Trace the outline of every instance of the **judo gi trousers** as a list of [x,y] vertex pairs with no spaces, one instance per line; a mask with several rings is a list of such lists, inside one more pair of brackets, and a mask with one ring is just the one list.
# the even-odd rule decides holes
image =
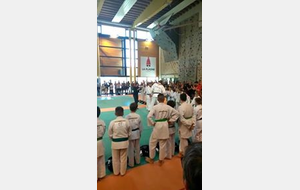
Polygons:
[[153,106],[157,104],[157,97],[152,96],[150,105],[149,109],[150,111],[153,107]]
[[153,137],[152,133],[149,140],[149,155],[151,159],[154,159],[156,152],[156,146],[159,141],[159,160],[163,161],[166,156],[166,148],[167,140],[169,139],[159,139],[153,138]]
[[127,167],[127,148],[125,149],[112,149],[112,155],[113,171],[114,175],[120,175],[118,174],[125,175]]
[[175,132],[174,134],[170,134],[170,136],[168,140],[167,141],[166,150],[167,156],[165,157],[169,158],[173,158],[172,157],[175,153]]
[[193,132],[193,142],[202,142],[202,120],[196,122],[196,127]]
[[151,105],[151,97],[148,95],[146,95],[146,108],[149,112],[150,108],[152,108]]
[[128,155],[129,160],[129,164],[127,164],[131,167],[135,166],[134,165],[134,157],[135,159],[137,164],[141,163],[140,162],[140,139],[136,139],[134,140],[129,140]]
[[184,156],[185,154],[185,149],[187,148],[188,144],[188,138],[180,138],[179,151],[183,153]]
[[106,175],[105,160],[104,155],[97,158],[97,174],[98,178],[102,178]]

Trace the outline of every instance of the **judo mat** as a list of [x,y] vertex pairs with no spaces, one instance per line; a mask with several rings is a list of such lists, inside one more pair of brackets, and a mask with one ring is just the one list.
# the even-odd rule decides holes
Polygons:
[[[111,141],[109,137],[108,136],[108,129],[110,122],[116,118],[114,111],[115,107],[120,106],[124,107],[124,117],[130,113],[129,106],[134,100],[132,96],[133,95],[126,95],[124,96],[113,96],[111,97],[107,96],[97,97],[97,106],[99,106],[101,110],[101,112],[100,119],[101,119],[105,122],[106,126],[106,130],[103,138],[103,142],[105,149],[105,161],[107,161],[109,157],[111,157],[112,153],[111,152]],[[140,141],[140,146],[145,145],[149,145],[149,139],[152,132],[152,127],[148,126],[147,123],[147,118],[148,112],[145,107],[147,107],[144,105],[139,103],[139,109],[135,112],[140,115],[142,120],[143,130]],[[140,166],[146,164],[145,158],[141,156],[141,162],[140,164],[135,166],[135,167]],[[106,175],[110,175],[113,173],[112,172],[108,170],[107,165],[106,168]],[[176,133],[175,140],[177,143],[178,141],[178,133]],[[156,153],[155,161],[156,160],[158,160],[158,153]]]
[[118,176],[110,175],[100,180],[97,184],[97,189],[100,190],[179,190],[184,188],[183,179],[183,173],[181,165],[181,159],[179,158],[175,157],[170,160],[166,160],[162,166],[159,166],[157,162],[153,164],[147,164],[142,166],[127,170],[126,174],[123,176]]

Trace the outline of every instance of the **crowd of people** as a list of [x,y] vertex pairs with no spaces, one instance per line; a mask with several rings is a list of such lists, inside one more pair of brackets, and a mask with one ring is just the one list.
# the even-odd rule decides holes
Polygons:
[[[130,94],[137,95],[139,92],[141,96],[141,100],[147,102],[148,105],[155,105],[153,104],[156,100],[157,94],[158,91],[163,93],[166,96],[167,100],[176,100],[177,105],[180,103],[179,96],[180,93],[184,92],[188,95],[188,99],[192,99],[198,96],[202,97],[202,84],[201,80],[193,83],[191,82],[165,82],[161,81],[147,82],[143,81],[139,83],[134,81],[130,83],[128,80],[127,82],[123,81],[122,83],[119,81],[114,83],[110,80],[111,81],[105,81],[101,84],[102,85],[98,84],[97,89],[97,93],[105,96],[112,95],[126,95]],[[135,100],[136,104],[138,101],[136,98]],[[152,97],[154,97],[153,99],[152,101]]]
[[[179,154],[175,157],[183,158],[184,178],[186,189],[192,190],[199,186],[197,180],[202,182],[200,175],[202,176],[202,169],[198,169],[192,172],[189,167],[201,167],[195,165],[195,163],[200,163],[202,168],[202,150],[198,150],[202,140],[202,86],[201,81],[193,83],[171,83],[167,84],[160,81],[158,82],[152,82],[133,85],[135,91],[141,93],[141,99],[145,98],[147,107],[146,108],[149,112],[146,119],[148,126],[152,126],[153,130],[149,140],[149,157],[146,157],[145,161],[153,165],[156,152],[157,142],[159,145],[159,166],[163,165],[165,159],[172,159],[175,155],[175,135],[178,131],[179,136]],[[112,146],[112,162],[114,175],[120,175],[122,176],[126,174],[127,165],[130,167],[140,163],[140,139],[142,134],[143,128],[140,115],[136,113],[138,106],[136,100],[129,106],[131,113],[124,117],[124,109],[119,106],[115,108],[116,119],[112,120],[108,128],[108,136],[110,137]],[[97,106],[97,154],[98,180],[105,176],[105,168],[104,147],[102,141],[103,136],[106,130],[105,123],[99,118],[101,111]],[[191,148],[187,148],[190,137],[192,140]],[[130,162],[127,163],[127,155]],[[189,179],[190,175],[194,179]],[[178,126],[178,130],[175,127]]]

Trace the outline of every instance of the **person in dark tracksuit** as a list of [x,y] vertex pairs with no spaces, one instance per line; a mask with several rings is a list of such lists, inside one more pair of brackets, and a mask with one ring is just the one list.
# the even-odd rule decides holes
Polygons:
[[133,83],[132,90],[133,88],[133,95],[134,101],[137,105],[138,103],[138,96],[139,88],[138,83]]

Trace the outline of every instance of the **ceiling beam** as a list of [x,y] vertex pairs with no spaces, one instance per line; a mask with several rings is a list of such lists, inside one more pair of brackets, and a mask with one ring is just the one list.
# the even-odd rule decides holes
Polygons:
[[[132,25],[117,23],[110,22],[98,19],[97,20],[98,25],[103,25],[101,24],[106,25],[118,27],[128,28],[132,28]],[[146,28],[136,27],[136,29],[144,31],[148,31],[150,30]]]
[[153,0],[147,7],[139,16],[134,22],[132,27],[134,28],[140,25],[145,22],[151,18],[163,9],[170,4],[173,0]]
[[119,23],[125,16],[128,12],[133,6],[137,1],[138,0],[125,0],[120,8],[114,17],[112,21],[113,22],[115,22]]
[[182,2],[165,14],[148,26],[149,27],[146,27],[151,29],[155,27],[161,23],[163,22],[167,22],[171,16],[179,12],[188,6],[192,3],[196,1],[194,0],[186,0]]
[[191,9],[189,10],[179,17],[170,22],[171,25],[175,25],[179,24],[185,20],[198,13],[200,13],[201,15],[201,19],[202,21],[202,2],[200,2],[200,3]]
[[97,0],[97,17],[98,17],[100,13],[103,6],[105,0]]

